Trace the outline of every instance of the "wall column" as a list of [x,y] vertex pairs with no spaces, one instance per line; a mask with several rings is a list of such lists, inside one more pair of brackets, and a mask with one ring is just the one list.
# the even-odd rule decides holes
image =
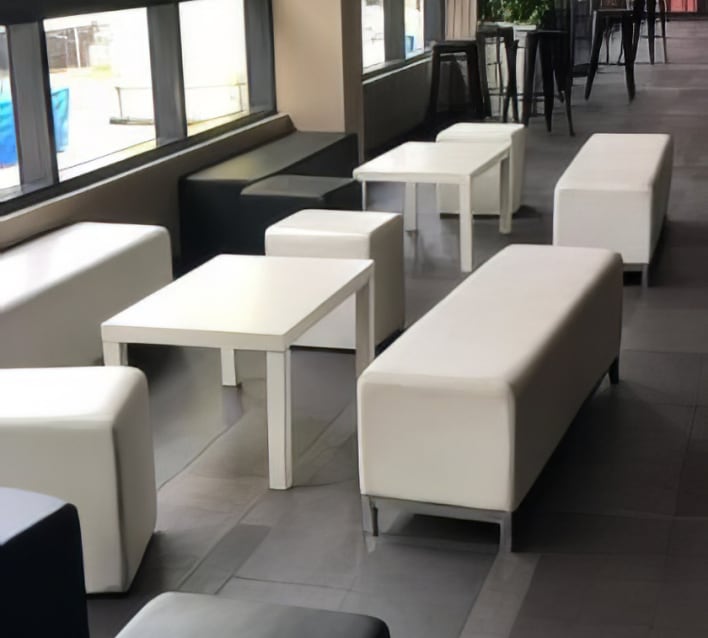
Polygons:
[[362,39],[361,30],[361,3],[353,0],[272,0],[275,62],[276,101],[279,112],[288,113],[298,129],[316,131],[344,131],[358,134],[360,149],[363,143]]

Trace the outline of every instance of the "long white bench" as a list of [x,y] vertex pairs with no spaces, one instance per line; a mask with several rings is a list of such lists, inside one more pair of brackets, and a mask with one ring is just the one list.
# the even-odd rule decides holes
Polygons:
[[100,323],[143,297],[168,283],[172,278],[171,250],[168,232],[162,227],[126,224],[111,224],[84,222],[60,229],[12,248],[0,255],[0,367],[25,367],[83,365],[94,363],[101,357],[102,347],[100,332]]
[[554,194],[554,218],[553,241],[555,245],[605,248],[620,253],[627,269],[642,268],[644,285],[648,285],[649,267],[666,216],[671,185],[673,161],[673,146],[671,136],[666,134],[594,134],[582,147],[557,183]]
[[620,256],[607,250],[525,245],[513,245],[499,252],[410,328],[366,369],[358,381],[359,467],[365,529],[378,534],[377,511],[381,504],[390,501],[418,512],[496,522],[502,526],[502,547],[511,548],[511,516],[531,487],[579,409],[603,375],[609,371],[612,382],[617,382],[622,310],[622,264]]

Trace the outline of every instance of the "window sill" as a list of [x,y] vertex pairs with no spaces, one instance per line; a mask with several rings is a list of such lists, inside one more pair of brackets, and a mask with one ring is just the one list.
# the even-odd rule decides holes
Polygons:
[[404,59],[393,60],[367,67],[363,70],[362,79],[365,81],[370,80],[387,73],[419,63],[425,60],[430,59],[431,55],[431,49],[427,48]]

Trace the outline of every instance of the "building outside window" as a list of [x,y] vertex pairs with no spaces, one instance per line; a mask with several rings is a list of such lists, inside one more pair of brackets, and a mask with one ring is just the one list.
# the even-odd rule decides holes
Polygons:
[[44,25],[47,42],[55,135],[60,179],[66,179],[155,147],[155,132],[146,9],[127,10],[88,14],[45,20]]
[[424,37],[424,0],[405,0],[405,53],[406,57],[422,52],[425,46]]
[[362,58],[363,68],[365,68],[385,62],[384,17],[384,0],[362,0]]
[[190,135],[247,114],[249,107],[244,9],[242,0],[193,0],[179,4],[186,111],[188,131]]
[[5,27],[0,26],[0,190],[19,185],[20,181],[19,170],[17,160],[17,154],[14,117],[9,69],[9,59],[7,41],[7,35]]

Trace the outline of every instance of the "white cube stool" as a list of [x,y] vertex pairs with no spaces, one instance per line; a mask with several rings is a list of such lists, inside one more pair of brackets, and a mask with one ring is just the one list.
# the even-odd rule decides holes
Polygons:
[[[375,261],[374,285],[375,293],[374,319],[375,343],[379,344],[404,326],[403,223],[401,214],[366,211],[316,210],[302,210],[269,227],[266,232],[265,245],[267,255],[337,258],[369,258]],[[353,296],[306,333],[295,344],[304,346],[350,349],[355,348],[355,325],[354,302]]]
[[87,367],[83,368],[44,368],[0,369],[0,485],[47,493],[77,506],[80,521],[87,593],[118,592],[128,590],[156,524],[156,492],[152,436],[149,423],[147,382],[141,371],[127,367]]
[[[509,174],[509,198],[512,215],[520,208],[525,169],[526,129],[522,124],[508,123],[457,123],[440,132],[436,138],[436,142],[454,142],[477,143],[507,141],[511,143]],[[472,197],[474,213],[498,215],[500,211],[499,188],[500,173],[498,164],[475,180]],[[459,190],[453,186],[442,184],[437,186],[437,203],[439,212],[459,214]]]
[[673,142],[669,134],[593,134],[579,151],[556,184],[554,198],[553,245],[604,248],[620,253],[626,269],[642,269],[644,285],[648,285],[649,267],[666,216],[671,185],[673,164]]

